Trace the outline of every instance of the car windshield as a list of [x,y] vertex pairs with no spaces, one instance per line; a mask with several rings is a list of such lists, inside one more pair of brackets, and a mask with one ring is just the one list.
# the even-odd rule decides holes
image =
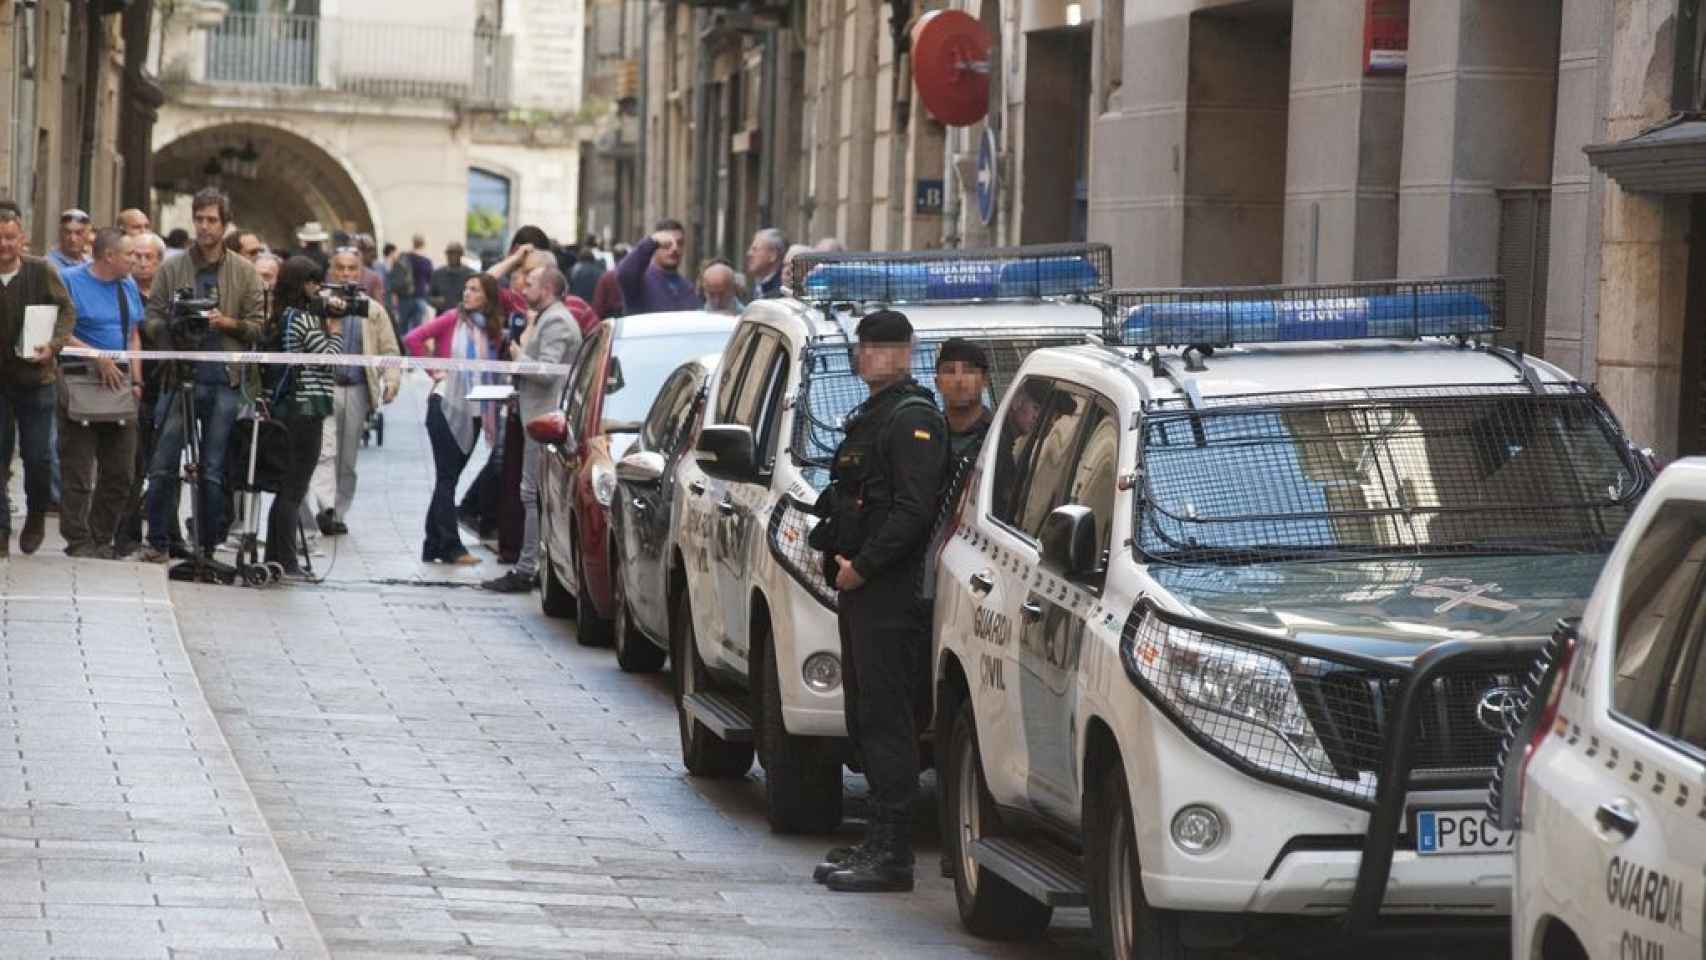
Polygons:
[[620,337],[614,343],[612,361],[608,370],[602,413],[607,429],[613,432],[637,432],[664,382],[677,367],[695,357],[719,352],[726,344],[730,335],[725,331],[708,331],[661,336]]
[[1135,549],[1152,560],[1219,563],[1456,553],[1602,552],[1608,550],[1650,479],[1597,399],[1584,393],[1379,398],[1369,393],[1357,399],[1235,404],[1198,410],[1170,409],[1147,415],[1142,431],[1144,464]]

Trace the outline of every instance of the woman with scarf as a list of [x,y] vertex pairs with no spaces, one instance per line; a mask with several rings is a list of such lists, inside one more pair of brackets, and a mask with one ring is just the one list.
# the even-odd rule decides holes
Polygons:
[[[458,529],[455,494],[460,475],[472,454],[477,437],[484,431],[490,441],[497,430],[497,404],[490,401],[469,401],[464,399],[475,385],[502,382],[502,375],[451,370],[430,372],[435,384],[429,399],[426,423],[434,457],[436,480],[426,519],[422,561],[472,565],[481,561],[463,546]],[[482,272],[465,281],[460,306],[420,325],[404,337],[404,347],[410,355],[475,360],[497,359],[505,325],[497,280]]]
[[[301,575],[296,550],[298,513],[318,460],[324,418],[332,412],[334,374],[328,366],[306,365],[285,367],[273,386],[270,415],[285,426],[288,439],[288,467],[268,515],[265,560],[280,564],[287,575]],[[283,353],[334,354],[342,353],[342,318],[318,316],[316,307],[328,313],[337,312],[341,306],[335,299],[327,305],[332,309],[319,308],[323,270],[314,260],[300,256],[290,258],[281,269],[275,291],[273,325],[279,331]]]

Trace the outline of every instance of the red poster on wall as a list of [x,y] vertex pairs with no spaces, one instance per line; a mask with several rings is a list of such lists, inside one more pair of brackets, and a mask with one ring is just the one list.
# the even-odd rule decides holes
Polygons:
[[1410,0],[1366,0],[1364,48],[1364,61],[1365,75],[1405,73],[1407,65],[1408,27]]

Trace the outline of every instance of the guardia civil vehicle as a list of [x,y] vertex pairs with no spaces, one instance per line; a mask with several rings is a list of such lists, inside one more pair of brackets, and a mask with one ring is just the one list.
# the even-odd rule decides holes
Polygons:
[[1502,287],[1486,279],[1306,287],[1152,291],[1112,295],[1105,343],[1033,352],[1008,390],[938,558],[935,595],[936,741],[960,919],[975,934],[1026,936],[1049,924],[1053,907],[1087,904],[1106,957],[1175,958],[1208,946],[1350,943],[1381,936],[1504,937],[1511,903],[1511,835],[1488,822],[1484,795],[1515,689],[1558,619],[1579,613],[1605,557],[1651,477],[1599,396],[1555,366],[1498,344]]
[[993,354],[997,389],[1031,348],[1085,340],[1101,331],[1105,314],[1091,298],[1107,288],[1109,250],[1104,244],[979,251],[801,257],[792,262],[789,283],[798,296],[758,300],[746,307],[710,383],[695,453],[677,466],[667,593],[683,765],[695,776],[743,776],[756,753],[764,768],[768,820],[778,832],[828,832],[842,820],[843,764],[859,764],[846,740],[836,599],[806,538],[817,522],[808,509],[825,486],[844,417],[869,394],[851,367],[853,332],[865,311],[891,305],[907,313],[918,335],[914,374],[931,385],[937,345],[954,334],[975,338]]

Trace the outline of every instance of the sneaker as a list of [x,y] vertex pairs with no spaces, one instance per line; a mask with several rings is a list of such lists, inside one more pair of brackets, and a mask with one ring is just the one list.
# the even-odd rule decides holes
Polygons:
[[512,570],[497,578],[485,581],[481,585],[483,589],[494,592],[503,593],[521,593],[530,592],[535,588],[537,579],[535,575],[527,574]]
[[332,535],[345,535],[349,533],[349,529],[346,523],[340,519],[333,519],[331,523],[331,531]]
[[113,559],[113,553],[111,547],[91,542],[82,542],[68,545],[65,550],[66,555],[73,558],[90,559]]
[[138,558],[142,563],[157,564],[165,564],[173,558],[170,551],[151,546],[146,546]]
[[442,562],[458,566],[471,566],[480,564],[482,559],[471,553],[466,552],[457,557],[444,559]]
[[336,517],[333,510],[327,508],[316,515],[316,525],[322,535],[330,536],[335,534]]
[[139,545],[133,542],[127,542],[113,545],[111,548],[111,554],[110,559],[119,560],[128,560],[138,551]]

